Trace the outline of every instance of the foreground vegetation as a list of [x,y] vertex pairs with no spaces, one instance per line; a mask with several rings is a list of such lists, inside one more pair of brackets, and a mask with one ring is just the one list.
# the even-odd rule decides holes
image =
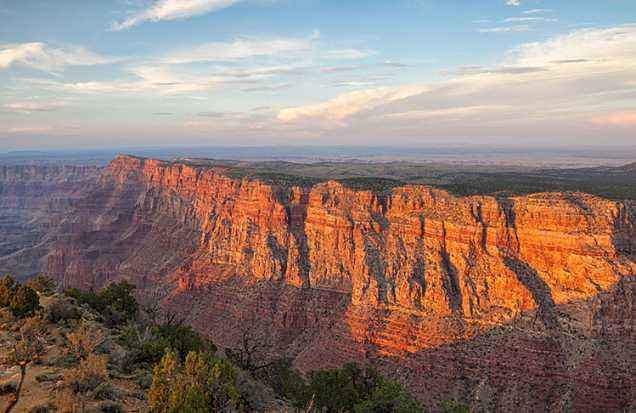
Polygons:
[[[251,343],[244,337],[244,346],[219,353],[214,345],[170,314],[158,315],[154,309],[140,305],[134,295],[134,286],[125,282],[114,283],[97,292],[72,289],[57,293],[53,281],[39,276],[21,286],[10,277],[0,279],[0,332],[2,364],[8,374],[0,375],[0,407],[4,413],[15,411],[50,412],[104,412],[147,411],[159,413],[238,412],[298,412],[415,413],[425,411],[419,402],[398,382],[384,377],[371,367],[348,364],[341,368],[313,371],[304,375],[294,369],[287,359],[260,360],[253,351],[260,343]],[[466,412],[461,405],[447,403],[439,407],[445,412]]]

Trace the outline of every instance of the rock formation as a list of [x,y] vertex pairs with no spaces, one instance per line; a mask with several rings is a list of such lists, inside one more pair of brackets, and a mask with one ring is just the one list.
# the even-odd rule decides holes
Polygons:
[[187,315],[190,322],[222,346],[233,346],[237,327],[250,318],[273,335],[276,351],[291,357],[301,370],[340,364],[348,360],[370,361],[408,384],[432,407],[438,400],[455,397],[469,402],[476,411],[508,410],[533,411],[620,411],[634,407],[635,379],[628,360],[636,354],[634,335],[634,275],[636,271],[636,202],[615,202],[580,193],[547,193],[505,198],[484,196],[460,197],[426,186],[403,186],[382,194],[352,190],[332,180],[309,187],[275,187],[256,180],[230,178],[222,168],[207,168],[122,156],[105,168],[98,183],[73,205],[73,212],[58,224],[50,238],[45,270],[68,286],[97,287],[119,278],[130,279],[143,290],[159,286],[165,292],[164,305]]
[[24,276],[31,275],[42,268],[40,260],[47,252],[47,235],[69,211],[73,201],[86,195],[87,190],[96,182],[100,172],[98,168],[93,166],[27,165],[0,165],[0,235],[0,274],[10,272]]

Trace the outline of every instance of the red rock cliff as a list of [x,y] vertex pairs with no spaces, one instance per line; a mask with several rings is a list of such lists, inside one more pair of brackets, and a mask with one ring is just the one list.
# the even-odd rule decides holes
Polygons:
[[[518,403],[528,411],[535,409],[529,389],[505,390],[515,379],[511,372],[528,370],[529,384],[541,387],[541,375],[552,367],[569,386],[576,386],[592,352],[578,361],[566,344],[566,331],[577,330],[572,346],[595,345],[599,333],[588,320],[601,317],[613,303],[634,297],[605,298],[601,306],[593,304],[600,294],[608,294],[636,272],[636,203],[615,202],[580,193],[549,193],[513,198],[459,197],[426,186],[403,186],[381,196],[367,191],[355,191],[332,181],[305,188],[275,188],[254,180],[228,178],[224,171],[122,156],[114,160],[105,170],[98,186],[78,204],[75,215],[64,222],[48,259],[48,272],[70,284],[92,287],[123,276],[143,286],[155,283],[176,288],[167,302],[190,309],[191,322],[222,344],[232,345],[232,326],[243,314],[254,312],[271,322],[282,350],[292,356],[300,368],[320,367],[352,359],[373,361],[394,373],[400,369],[418,377],[409,380],[427,403],[435,401],[430,389],[441,395],[461,396],[480,409],[480,390],[502,408]],[[552,388],[540,390],[547,401],[541,407],[561,405],[620,409],[634,402],[624,388],[634,382],[628,377],[627,382],[605,390],[616,396],[614,405],[600,398],[583,398],[576,389],[565,395]],[[434,386],[418,376],[439,373],[437,362],[446,363],[447,376],[437,378]],[[476,378],[457,390],[457,379],[469,365]],[[519,366],[515,366],[511,346],[528,347]],[[492,364],[487,351],[501,351],[501,365]],[[617,375],[613,364],[606,374]],[[459,346],[455,354],[446,346]]]

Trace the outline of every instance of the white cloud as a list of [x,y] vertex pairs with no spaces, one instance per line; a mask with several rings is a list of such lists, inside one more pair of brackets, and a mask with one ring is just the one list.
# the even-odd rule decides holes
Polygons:
[[468,115],[478,115],[486,113],[501,112],[499,111],[510,110],[510,106],[496,105],[477,105],[475,106],[453,107],[448,108],[424,110],[416,110],[404,112],[388,114],[384,116],[385,119],[402,120],[412,121],[425,120],[444,118],[451,118],[464,117]]
[[166,95],[188,93],[211,89],[219,83],[220,78],[212,76],[200,76],[183,72],[175,73],[170,68],[163,66],[140,66],[127,69],[135,78],[109,81],[97,81],[66,83],[52,83],[53,88],[61,89],[70,92],[99,94],[104,93],[131,93],[152,92]]
[[9,112],[19,113],[26,114],[30,114],[36,112],[47,112],[56,110],[61,108],[67,106],[67,102],[63,101],[41,101],[34,100],[30,101],[24,101],[18,102],[8,103],[4,105],[4,109]]
[[505,26],[490,28],[484,28],[478,29],[478,32],[483,33],[511,33],[526,32],[531,30],[531,27],[527,25],[517,25],[513,26]]
[[24,66],[46,71],[56,71],[61,70],[68,66],[88,66],[112,63],[119,60],[102,56],[92,52],[84,48],[76,46],[54,47],[38,42],[28,43],[0,45],[0,69],[5,69],[11,66],[16,65]]
[[423,87],[404,87],[395,89],[389,88],[380,88],[362,91],[358,91],[346,93],[326,102],[301,107],[284,109],[279,112],[278,119],[284,122],[291,122],[306,118],[314,118],[323,119],[329,121],[340,121],[350,116],[363,110],[368,110],[383,104],[405,98],[420,93],[429,88],[425,86]]
[[513,133],[525,136],[568,133],[575,129],[580,136],[589,133],[589,121],[599,126],[622,126],[624,131],[635,123],[636,113],[632,110],[611,110],[617,107],[632,107],[636,97],[636,91],[625,86],[633,85],[636,68],[636,26],[622,26],[613,28],[579,30],[541,42],[524,44],[509,51],[498,64],[488,67],[473,67],[455,72],[455,77],[443,82],[421,85],[371,89],[341,94],[327,101],[279,110],[278,121],[308,126],[327,134],[336,129],[348,136],[394,133],[417,136],[494,136]]
[[362,59],[371,56],[377,53],[373,51],[366,51],[354,49],[342,49],[340,50],[330,50],[325,52],[321,57],[325,59],[350,60],[355,60]]
[[553,18],[539,17],[510,17],[505,19],[504,18],[504,22],[555,22],[558,20]]
[[521,4],[521,0],[506,0],[506,5],[511,6],[520,6]]
[[170,20],[183,19],[224,9],[233,5],[242,0],[159,0],[149,8],[133,14],[126,19],[120,22],[113,22],[111,25],[111,30],[118,31],[127,29],[147,21],[156,22],[164,20]]
[[524,11],[523,10],[523,14],[536,14],[549,13],[553,11],[550,9],[546,9],[538,8],[536,9],[532,9]]
[[516,48],[509,54],[509,58],[522,66],[538,66],[557,61],[578,60],[596,61],[598,65],[604,66],[612,63],[618,63],[619,66],[628,63],[633,64],[636,59],[636,26],[622,26],[605,29],[584,29],[575,31],[568,34],[555,37],[544,42],[537,42],[525,44]]
[[183,64],[196,62],[215,61],[236,61],[256,57],[284,55],[288,56],[295,53],[310,50],[312,46],[312,37],[306,38],[282,38],[260,39],[245,37],[243,38],[238,38],[228,42],[216,42],[208,43],[196,46],[187,50],[172,53],[162,58],[161,61],[167,64]]
[[24,78],[20,81],[49,90],[87,94],[139,94],[146,93],[164,95],[181,95],[197,92],[208,91],[226,84],[245,84],[250,86],[248,91],[267,90],[279,90],[283,89],[280,83],[266,84],[268,80],[284,75],[294,74],[301,71],[302,67],[289,65],[237,68],[218,67],[195,71],[179,66],[157,64],[156,65],[147,64],[125,68],[126,76],[118,79],[101,81],[65,82],[47,79]]
[[7,129],[7,132],[11,134],[37,134],[49,132],[53,129],[49,127],[15,127]]

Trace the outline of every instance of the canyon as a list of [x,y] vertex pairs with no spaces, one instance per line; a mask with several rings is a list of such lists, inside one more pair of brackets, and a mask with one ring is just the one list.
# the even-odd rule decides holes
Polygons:
[[13,273],[21,277],[31,276],[43,269],[45,257],[48,252],[48,235],[65,216],[70,211],[73,201],[82,197],[97,181],[101,170],[94,166],[58,165],[30,165],[26,164],[10,165],[0,165],[0,274]]
[[147,294],[158,299],[166,310],[177,313],[222,348],[235,346],[247,325],[267,337],[273,354],[287,357],[302,371],[340,365],[348,361],[370,363],[409,386],[431,409],[442,400],[455,399],[468,403],[474,411],[628,411],[636,409],[636,376],[632,368],[636,349],[636,201],[613,201],[580,192],[539,193],[522,196],[459,196],[425,185],[404,185],[381,191],[354,189],[334,180],[307,185],[275,185],[249,177],[235,178],[224,168],[119,155],[107,167],[15,166],[0,167],[0,231],[0,271],[28,275],[41,271],[68,287],[97,288],[122,278],[135,284],[140,295]]

